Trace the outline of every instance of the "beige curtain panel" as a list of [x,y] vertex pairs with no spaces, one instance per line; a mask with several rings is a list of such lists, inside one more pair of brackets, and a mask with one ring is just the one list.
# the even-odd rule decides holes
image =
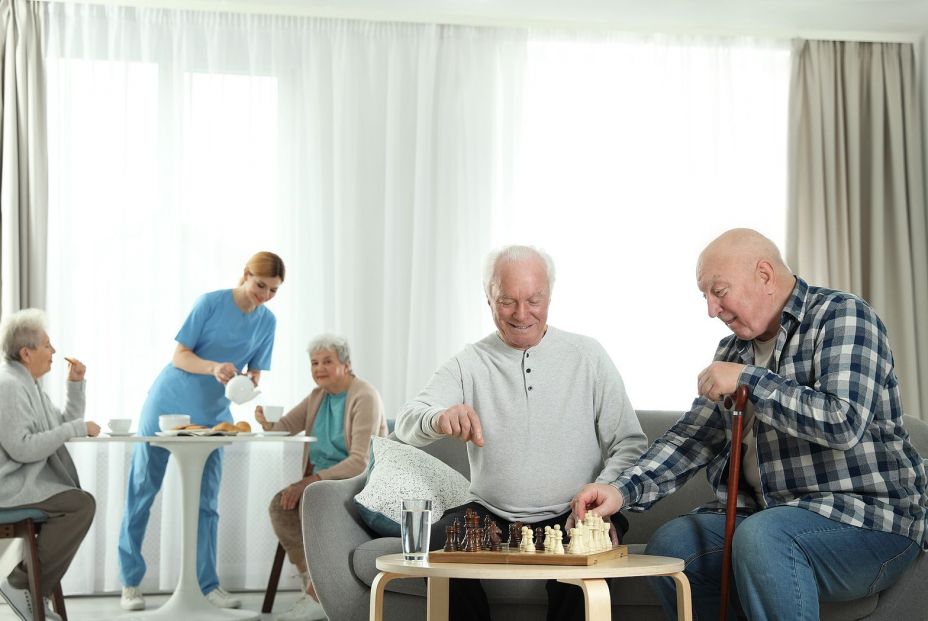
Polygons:
[[47,224],[47,149],[44,65],[42,51],[43,14],[41,4],[24,0],[0,0],[0,69],[2,73],[2,89],[0,93],[0,315],[26,307],[45,307],[45,290]]
[[854,292],[870,302],[886,324],[893,350],[906,413],[928,420],[928,321],[928,227],[926,217],[922,134],[914,52],[912,44],[796,40],[793,45],[789,125],[787,260],[794,271],[813,284]]

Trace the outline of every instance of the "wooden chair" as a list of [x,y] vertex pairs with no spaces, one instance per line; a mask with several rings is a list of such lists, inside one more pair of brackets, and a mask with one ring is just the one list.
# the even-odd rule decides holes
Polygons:
[[[276,595],[284,561],[286,556],[286,552],[281,543],[278,543],[269,578],[265,596],[262,607],[262,613],[271,613]],[[303,474],[303,478],[310,476],[313,471],[313,465],[308,459]]]
[[[41,571],[36,537],[39,530],[48,517],[44,512],[33,509],[1,509],[0,514],[0,539],[23,538],[23,557],[29,580],[29,590],[33,601],[35,621],[46,621],[45,609],[40,581]],[[59,582],[55,586],[52,597],[54,610],[63,620],[67,621],[67,615],[61,586]]]

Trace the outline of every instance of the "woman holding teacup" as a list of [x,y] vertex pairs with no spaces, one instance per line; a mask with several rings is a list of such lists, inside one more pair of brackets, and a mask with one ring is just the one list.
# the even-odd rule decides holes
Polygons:
[[[150,436],[159,430],[159,416],[168,413],[189,414],[192,423],[211,427],[219,423],[233,421],[224,386],[242,371],[257,385],[262,370],[269,369],[277,319],[264,304],[275,296],[285,277],[284,263],[275,253],[259,252],[250,258],[237,287],[207,293],[198,299],[175,338],[177,342],[172,360],[159,374],[149,392],[140,417],[139,435]],[[169,452],[146,443],[136,445],[133,451],[126,500],[119,541],[120,578],[124,586],[120,605],[127,610],[141,610],[146,606],[139,586],[146,570],[141,550],[151,505],[162,484]],[[199,585],[209,601],[218,607],[237,608],[242,603],[220,588],[216,567],[218,524],[218,497],[222,463],[222,448],[211,453],[204,468],[201,489],[197,545],[197,569]]]
[[291,562],[299,569],[306,592],[278,621],[305,621],[324,618],[311,581],[304,552],[300,514],[300,503],[306,486],[321,480],[351,478],[367,468],[371,435],[386,436],[387,428],[380,395],[374,387],[355,376],[351,366],[349,345],[344,338],[326,334],[315,338],[308,346],[312,377],[317,386],[307,397],[278,421],[269,423],[261,406],[256,408],[255,418],[265,431],[286,431],[293,435],[303,431],[317,439],[305,457],[311,464],[310,475],[295,482],[275,495],[269,508],[272,525]]

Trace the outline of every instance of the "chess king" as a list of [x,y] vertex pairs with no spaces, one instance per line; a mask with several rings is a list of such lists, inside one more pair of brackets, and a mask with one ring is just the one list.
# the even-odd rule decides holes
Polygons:
[[[610,483],[642,454],[647,444],[619,373],[603,347],[594,339],[548,326],[547,318],[555,277],[554,261],[541,250],[526,246],[510,246],[490,252],[484,267],[484,291],[497,331],[464,349],[440,367],[419,394],[404,405],[397,418],[396,433],[401,440],[420,447],[448,435],[466,442],[471,473],[470,503],[448,510],[434,526],[431,541],[436,548],[443,547],[446,528],[472,508],[483,518],[488,515],[505,532],[509,522],[521,521],[532,529],[557,525],[567,533],[571,499],[586,483]],[[450,611],[452,620],[491,619],[487,598],[478,580],[451,580]],[[548,581],[549,619],[583,619],[582,592],[575,586]],[[628,526],[620,515],[614,517],[620,537]]]

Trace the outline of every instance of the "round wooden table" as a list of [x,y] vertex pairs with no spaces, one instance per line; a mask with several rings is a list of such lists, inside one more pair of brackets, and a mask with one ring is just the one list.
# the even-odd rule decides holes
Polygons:
[[391,580],[399,578],[427,577],[427,608],[429,621],[448,621],[449,579],[454,578],[515,580],[519,579],[556,580],[560,582],[577,585],[583,590],[587,621],[609,621],[611,617],[610,593],[606,579],[645,576],[668,576],[676,582],[678,621],[692,621],[690,585],[683,572],[685,562],[677,558],[633,554],[587,566],[492,564],[478,563],[440,563],[405,561],[402,554],[391,554],[376,558],[376,567],[380,572],[371,585],[370,621],[381,621],[385,586]]

